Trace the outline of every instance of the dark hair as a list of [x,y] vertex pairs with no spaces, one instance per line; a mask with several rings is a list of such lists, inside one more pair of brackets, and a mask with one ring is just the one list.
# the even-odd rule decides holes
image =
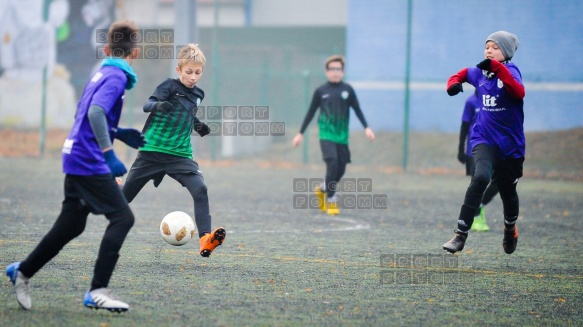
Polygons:
[[107,42],[111,52],[111,56],[116,57],[124,58],[130,55],[135,47],[140,38],[140,35],[136,25],[133,21],[120,21],[118,22],[114,22],[110,27],[107,36]]

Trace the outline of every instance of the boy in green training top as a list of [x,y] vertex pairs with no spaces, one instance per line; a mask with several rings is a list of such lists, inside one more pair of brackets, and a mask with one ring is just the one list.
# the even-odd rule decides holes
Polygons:
[[206,60],[204,55],[197,45],[189,44],[181,49],[178,54],[177,79],[167,79],[158,86],[143,107],[144,111],[150,113],[143,129],[148,145],[141,148],[123,186],[123,192],[128,202],[131,202],[148,181],[153,180],[156,187],[160,184],[166,174],[177,181],[188,190],[194,201],[195,222],[199,231],[200,243],[200,255],[207,258],[217,246],[221,245],[227,235],[223,226],[211,231],[211,217],[209,213],[209,204],[206,186],[201,172],[196,161],[192,159],[191,135],[194,130],[202,137],[210,133],[209,127],[197,119],[196,113],[200,104],[204,97],[204,91],[196,86],[202,76]]
[[366,136],[370,141],[374,141],[374,133],[368,125],[360,108],[356,94],[350,85],[342,81],[344,74],[344,57],[335,54],[327,59],[325,65],[328,82],[317,88],[313,95],[312,101],[299,132],[292,141],[295,148],[303,142],[303,134],[319,107],[320,113],[318,121],[320,143],[323,159],[326,164],[326,171],[325,182],[315,190],[319,199],[320,209],[331,215],[340,213],[335,194],[339,183],[346,170],[346,165],[351,162],[348,145],[349,133],[349,115],[351,106],[364,127]]

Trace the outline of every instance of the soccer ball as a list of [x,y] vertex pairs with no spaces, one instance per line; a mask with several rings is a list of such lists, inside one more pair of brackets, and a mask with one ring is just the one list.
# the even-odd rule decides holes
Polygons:
[[186,213],[179,211],[175,211],[166,215],[162,220],[160,226],[160,233],[163,239],[168,243],[175,246],[180,246],[186,244],[194,237],[195,231],[195,226],[191,217]]

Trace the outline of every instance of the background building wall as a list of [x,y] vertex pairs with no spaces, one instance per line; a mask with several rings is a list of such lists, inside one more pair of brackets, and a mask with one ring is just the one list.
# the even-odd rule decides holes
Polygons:
[[[583,50],[583,24],[578,16],[583,10],[583,2],[574,0],[556,1],[543,0],[493,1],[464,0],[440,1],[412,0],[411,87],[410,124],[412,130],[453,132],[458,129],[464,102],[473,90],[472,85],[464,84],[465,92],[450,98],[445,91],[447,78],[462,68],[473,66],[482,60],[484,44],[488,35],[500,29],[516,33],[521,43],[512,61],[520,68],[526,89],[525,108],[525,130],[551,130],[583,126],[583,57],[576,55]],[[390,130],[401,130],[403,126],[407,22],[407,1],[350,0],[348,4],[347,45],[347,78],[354,83],[366,114],[375,118],[371,124],[375,129]]]
[[[306,99],[325,78],[322,65],[326,57],[333,54],[347,55],[346,78],[355,88],[366,116],[374,130],[399,131],[403,129],[407,1],[343,0],[218,0],[219,18],[215,31],[215,0],[197,0],[197,11],[191,13],[198,26],[198,31],[190,42],[199,43],[209,60],[201,86],[208,93],[204,105],[270,105],[274,117],[284,120],[291,132],[296,132],[307,109]],[[583,2],[574,0],[555,1],[543,0],[490,1],[486,7],[479,0],[456,0],[444,1],[412,0],[412,44],[411,71],[410,128],[415,131],[457,132],[464,100],[473,90],[467,83],[463,94],[451,98],[444,92],[447,78],[461,68],[476,65],[483,57],[484,40],[493,31],[505,29],[517,34],[521,45],[513,60],[521,70],[527,93],[525,100],[525,128],[530,131],[562,129],[583,126],[583,57],[579,56],[583,47],[583,24],[577,15],[583,11]],[[68,127],[73,118],[77,99],[91,73],[98,67],[100,60],[94,33],[96,29],[106,28],[113,19],[132,19],[143,29],[172,29],[179,32],[189,28],[188,22],[176,20],[176,6],[181,0],[49,0],[51,11],[48,23],[41,23],[44,0],[3,0],[0,6],[0,23],[2,38],[0,63],[0,125],[37,128],[40,117],[41,82],[37,79],[26,87],[19,87],[17,80],[29,76],[41,76],[37,65],[30,65],[35,74],[19,74],[11,59],[17,49],[29,49],[20,58],[43,54],[41,49],[53,49],[53,62],[49,71],[47,102],[49,127]],[[127,112],[133,122],[140,124],[141,104],[162,79],[174,76],[174,60],[155,58],[136,62],[135,67],[140,79],[136,89],[128,93]],[[34,12],[37,19],[20,20],[23,24],[10,23],[21,12]],[[53,38],[42,38],[33,30],[43,28]],[[352,117],[351,128],[361,129],[360,123]]]

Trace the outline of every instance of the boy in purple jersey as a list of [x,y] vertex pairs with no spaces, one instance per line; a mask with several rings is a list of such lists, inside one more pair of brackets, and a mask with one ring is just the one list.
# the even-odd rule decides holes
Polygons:
[[[477,90],[472,94],[466,100],[462,117],[462,121],[460,129],[459,140],[458,153],[457,157],[460,162],[466,166],[466,176],[473,176],[474,166],[471,144],[469,141],[471,138],[471,131],[470,127],[474,124],[482,104],[479,98],[478,98]],[[476,231],[488,231],[490,230],[486,222],[485,215],[485,211],[484,207],[498,194],[498,189],[496,181],[492,181],[485,190],[479,210],[477,211],[472,225],[471,230]]]
[[82,233],[85,228],[89,213],[104,214],[109,221],[101,243],[90,288],[85,294],[84,303],[85,307],[121,312],[129,310],[128,304],[117,299],[107,288],[112,274],[119,257],[119,252],[126,237],[134,222],[134,216],[114,177],[121,176],[127,172],[122,162],[117,159],[112,146],[114,137],[134,148],[144,146],[144,135],[135,129],[118,128],[118,124],[121,114],[125,90],[131,89],[137,81],[136,75],[130,65],[140,52],[134,44],[139,31],[133,22],[126,21],[113,23],[108,31],[107,42],[104,51],[107,56],[101,67],[91,78],[87,84],[79,102],[72,129],[62,148],[63,170],[65,174],[64,191],[65,198],[62,204],[61,213],[50,230],[24,261],[11,264],[6,268],[6,272],[14,286],[17,300],[21,307],[27,310],[31,308],[31,300],[29,292],[29,280],[67,244]]
[[510,61],[519,45],[517,35],[504,31],[499,31],[488,36],[485,45],[485,59],[474,67],[465,68],[450,77],[447,84],[447,92],[451,97],[463,91],[462,82],[468,82],[475,87],[482,102],[481,110],[472,129],[471,143],[474,166],[474,171],[471,182],[466,192],[464,202],[461,208],[458,220],[458,227],[453,238],[443,245],[443,249],[451,253],[463,250],[470,229],[486,188],[491,181],[497,182],[504,209],[504,235],[502,245],[507,254],[513,253],[517,247],[518,230],[515,225],[519,214],[519,202],[516,186],[522,174],[525,151],[523,100],[525,93],[520,71],[516,65]]

